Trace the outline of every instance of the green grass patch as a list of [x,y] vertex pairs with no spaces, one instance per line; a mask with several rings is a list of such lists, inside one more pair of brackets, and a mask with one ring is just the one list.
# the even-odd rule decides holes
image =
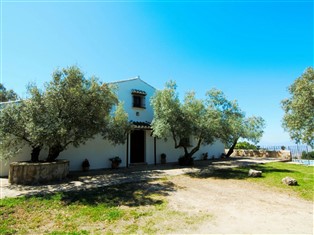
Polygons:
[[[274,163],[259,164],[243,167],[230,168],[220,169],[209,168],[203,169],[199,172],[189,174],[190,176],[200,178],[213,178],[226,179],[245,180],[250,182],[254,182],[269,187],[273,187],[285,192],[295,194],[302,198],[307,200],[314,201],[314,168],[310,166],[306,166],[302,165],[285,163],[281,162],[272,162]],[[291,177],[297,180],[298,184],[297,186],[288,186],[282,183],[282,179],[287,176]],[[248,177],[248,173],[249,169],[253,169],[262,171],[262,177],[256,178]]]
[[168,205],[166,198],[169,192],[176,190],[176,186],[169,181],[161,180],[162,181],[149,182],[131,183],[86,190],[41,195],[25,196],[17,198],[7,198],[0,200],[0,234],[51,234],[55,235],[64,234],[119,234],[142,233],[167,233],[178,231],[178,225],[189,228],[195,226],[211,216],[202,212],[193,214],[173,210]]
[[[264,185],[274,187],[282,190],[285,192],[293,192],[303,199],[314,201],[314,168],[310,166],[305,166],[303,165],[274,162],[275,163],[262,164],[256,165],[254,169],[260,170],[264,173],[262,178],[249,178],[249,180],[260,183]],[[297,186],[287,186],[280,181],[287,176],[291,177],[297,180],[298,184]]]

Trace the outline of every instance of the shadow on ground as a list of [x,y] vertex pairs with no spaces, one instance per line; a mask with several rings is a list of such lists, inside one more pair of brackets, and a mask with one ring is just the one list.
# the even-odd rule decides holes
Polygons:
[[43,192],[32,194],[26,195],[26,198],[34,198],[50,200],[56,197],[61,197],[59,200],[64,203],[65,206],[73,204],[76,204],[92,206],[96,206],[100,204],[107,206],[105,207],[127,206],[131,207],[151,205],[159,205],[164,202],[157,196],[167,196],[171,192],[177,190],[174,184],[170,182],[153,183],[149,181],[142,181],[140,182],[127,183],[116,185],[112,185],[108,186],[89,189],[85,189],[62,192],[48,193]]
[[[169,169],[174,169],[174,167],[170,165],[160,166],[148,166],[129,168],[123,168],[115,170],[110,169],[93,171],[83,172],[71,172],[65,180],[43,184],[31,185],[23,185],[9,184],[3,187],[5,191],[7,189],[18,193],[14,196],[31,195],[31,196],[39,194],[41,195],[50,194],[54,192],[70,192],[74,199],[76,195],[76,190],[81,198],[81,192],[84,192],[90,196],[94,193],[98,193],[97,189],[117,185],[124,185],[141,182],[141,184],[146,185],[150,182],[165,177],[166,175],[164,170]],[[158,188],[158,185],[154,184],[154,188]],[[114,188],[112,188],[113,192]]]
[[247,178],[248,170],[254,166],[254,169],[261,170],[266,173],[279,170],[268,167],[265,167],[261,164],[256,165],[260,160],[260,159],[252,161],[252,159],[244,158],[231,158],[229,159],[221,159],[213,160],[195,161],[194,167],[184,167],[180,166],[176,163],[170,163],[162,165],[146,165],[127,168],[120,168],[116,170],[109,169],[103,170],[96,170],[85,172],[70,172],[68,178],[64,180],[47,184],[33,185],[19,185],[1,184],[2,195],[11,197],[25,195],[47,194],[57,192],[71,192],[74,198],[76,197],[74,191],[83,191],[89,194],[90,190],[115,185],[138,182],[148,182],[165,177],[185,174],[192,177],[205,178],[209,177],[223,179],[243,179]]
[[193,172],[187,172],[186,175],[195,178],[206,178],[229,179],[234,179],[238,180],[250,178],[248,175],[250,169],[258,170],[263,172],[263,176],[259,178],[264,178],[267,173],[271,173],[275,172],[279,173],[291,173],[295,171],[293,171],[284,169],[280,169],[272,167],[263,163],[256,164],[251,162],[242,161],[240,162],[226,161],[221,163],[215,164],[211,164],[206,167],[201,168],[197,171]]

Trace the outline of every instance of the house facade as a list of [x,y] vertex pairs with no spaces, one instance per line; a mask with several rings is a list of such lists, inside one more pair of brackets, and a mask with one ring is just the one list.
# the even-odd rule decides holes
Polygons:
[[[84,159],[88,159],[90,163],[90,169],[96,169],[111,168],[111,163],[110,158],[118,156],[123,160],[119,167],[127,167],[131,165],[144,164],[160,164],[161,160],[160,156],[163,152],[167,157],[167,162],[177,162],[179,157],[183,155],[183,148],[174,149],[174,142],[171,137],[166,140],[156,138],[152,136],[152,130],[150,125],[153,119],[153,110],[150,104],[150,98],[155,94],[156,89],[138,77],[131,79],[116,82],[112,83],[118,88],[116,92],[118,99],[124,103],[124,109],[128,114],[129,120],[133,125],[133,130],[128,136],[125,144],[117,145],[112,145],[109,141],[105,140],[100,136],[96,136],[92,139],[77,148],[71,146],[66,150],[60,153],[59,159],[65,159],[70,161],[70,171],[77,171],[82,170],[81,165]],[[196,159],[200,159],[203,153],[208,153],[208,158],[219,158],[224,151],[224,145],[218,139],[213,145],[202,145],[199,151],[194,155]],[[23,151],[16,157],[7,161],[1,161],[0,168],[0,176],[7,176],[10,162],[14,161],[29,160],[31,149],[26,146]],[[40,159],[44,159],[47,155],[47,151],[43,150],[40,155]],[[195,140],[190,140],[191,144],[195,144]]]

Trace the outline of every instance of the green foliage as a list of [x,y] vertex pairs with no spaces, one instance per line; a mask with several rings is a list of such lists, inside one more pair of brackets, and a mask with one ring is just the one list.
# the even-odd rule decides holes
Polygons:
[[102,129],[102,134],[103,138],[110,140],[112,144],[116,145],[117,144],[124,144],[126,140],[127,136],[127,135],[131,130],[132,128],[130,123],[128,120],[128,114],[124,111],[123,106],[124,102],[119,102],[114,112],[114,115],[109,117],[109,121],[107,127],[105,125]]
[[237,143],[240,138],[249,140],[255,143],[259,141],[263,134],[263,130],[265,127],[265,122],[263,118],[254,116],[246,118],[244,112],[240,108],[237,101],[230,101],[226,98],[222,92],[215,90],[209,91],[209,95],[212,101],[212,105],[221,112],[220,119],[219,132],[219,136],[222,141],[229,149],[228,153],[225,155],[228,157],[231,155]]
[[303,159],[314,160],[314,151],[310,152],[307,152],[303,151],[302,154],[301,158]]
[[7,90],[1,82],[0,84],[0,102],[14,101],[19,99],[18,95],[12,90]]
[[45,143],[49,148],[48,160],[53,160],[58,157],[59,153],[67,148],[68,145],[71,144],[76,147],[92,138],[108,125],[108,118],[112,108],[117,102],[116,97],[108,85],[104,84],[101,85],[96,78],[86,79],[78,67],[73,66],[65,69],[57,70],[54,72],[52,81],[46,85],[45,100],[45,104],[47,108],[48,116],[50,125],[45,139]]
[[[251,141],[256,142],[262,137],[265,121],[260,117],[252,117],[246,118],[243,112],[236,101],[228,101],[222,91],[215,89],[206,92],[206,100],[197,99],[194,92],[190,92],[186,93],[183,103],[181,103],[176,92],[176,83],[171,81],[166,84],[165,90],[157,91],[151,102],[154,112],[154,118],[152,125],[154,131],[154,135],[160,138],[165,138],[172,137],[175,143],[175,148],[183,147],[185,153],[184,157],[191,158],[194,153],[198,151],[201,144],[211,144],[218,138],[227,145],[235,144],[240,137]],[[189,138],[191,137],[196,140],[195,146],[186,145],[184,140]],[[189,153],[188,147],[192,147]],[[183,162],[182,158],[180,161]]]
[[298,143],[302,142],[311,146],[314,147],[314,71],[312,67],[309,67],[300,77],[296,79],[292,85],[288,89],[291,97],[282,101],[282,107],[285,113],[282,124],[284,129],[290,134],[290,137]]
[[24,128],[26,123],[22,119],[22,112],[14,105],[6,105],[4,109],[1,110],[0,115],[0,149],[1,159],[7,159],[14,156],[20,152],[26,143],[23,139],[24,134],[23,133]]
[[2,140],[0,143],[1,154],[0,158],[5,159],[15,156],[25,145],[29,145],[32,149],[32,161],[38,161],[38,156],[43,144],[43,140],[45,136],[45,131],[48,124],[46,123],[47,115],[43,100],[43,96],[36,86],[32,85],[28,85],[28,92],[31,97],[27,100],[23,100],[19,102],[6,104],[0,113],[0,135]]
[[[154,137],[165,138],[172,137],[175,144],[175,148],[184,148],[184,157],[188,158],[192,158],[193,154],[198,151],[201,144],[212,144],[217,136],[217,133],[219,112],[211,107],[206,100],[197,99],[194,92],[190,92],[186,93],[183,104],[180,102],[176,90],[176,86],[175,82],[171,81],[165,84],[166,86],[164,90],[157,91],[151,100],[151,104],[154,110],[154,118],[152,124]],[[196,144],[187,140],[191,137],[196,140]],[[187,148],[191,148],[190,152]]]
[[244,112],[240,108],[237,101],[229,101],[221,91],[213,90],[208,92],[209,97],[211,98],[212,104],[216,109],[220,110],[220,126],[219,133],[220,139],[227,145],[225,146],[231,147],[231,145],[235,145],[240,138],[249,140],[255,143],[257,143],[263,134],[263,130],[265,126],[265,122],[263,118],[254,116],[246,118]]
[[112,162],[120,164],[122,161],[120,157],[118,156],[108,159]]
[[111,115],[112,108],[119,102],[111,87],[106,84],[102,84],[94,77],[87,79],[77,66],[73,66],[60,70],[56,70],[53,74],[52,80],[46,84],[44,92],[40,92],[36,86],[32,85],[28,87],[30,98],[17,104],[7,105],[1,111],[0,118],[1,122],[0,127],[0,135],[2,139],[0,146],[4,153],[2,157],[11,157],[17,154],[25,144],[29,144],[33,148],[32,156],[32,160],[38,160],[38,156],[41,148],[46,147],[49,149],[47,160],[51,161],[55,160],[62,151],[66,150],[69,145],[77,147],[93,137],[97,134],[101,134],[106,138],[110,139],[114,143],[121,143],[125,141],[125,137],[128,126],[128,118],[121,105],[118,105],[115,113],[113,117]]
[[242,142],[238,142],[235,147],[236,149],[240,149],[253,150],[257,150],[258,148],[257,146],[248,142],[244,141]]

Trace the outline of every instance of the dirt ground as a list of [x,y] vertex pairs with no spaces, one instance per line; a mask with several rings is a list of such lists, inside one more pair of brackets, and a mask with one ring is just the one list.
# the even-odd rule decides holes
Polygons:
[[[174,169],[171,165],[163,168],[147,168],[142,171],[138,169],[134,170],[130,169],[126,170],[97,172],[84,176],[85,175],[71,178],[66,182],[49,185],[35,186],[17,186],[8,184],[7,179],[0,179],[0,198],[16,196],[41,192],[80,190],[83,188],[100,187],[107,185],[168,177],[177,188],[167,196],[168,205],[177,210],[185,211],[192,215],[199,212],[203,212],[213,215],[208,219],[199,225],[196,230],[191,231],[189,227],[181,228],[178,224],[178,232],[182,233],[205,234],[286,234],[313,234],[313,203],[282,192],[249,182],[229,179],[229,180],[209,178],[193,178],[184,174],[198,170],[194,168]],[[247,159],[223,162],[219,161],[217,167],[230,167],[237,165],[249,164],[250,163]],[[259,163],[254,160],[253,163]]]
[[234,234],[313,234],[313,203],[264,187],[250,183],[237,180],[205,179],[192,178],[185,176],[175,177],[172,182],[180,188],[172,193],[168,199],[169,205],[179,210],[184,210],[188,212],[194,211],[205,212],[213,215],[213,218],[199,226],[196,231],[181,231],[185,233],[210,234],[217,233]]

